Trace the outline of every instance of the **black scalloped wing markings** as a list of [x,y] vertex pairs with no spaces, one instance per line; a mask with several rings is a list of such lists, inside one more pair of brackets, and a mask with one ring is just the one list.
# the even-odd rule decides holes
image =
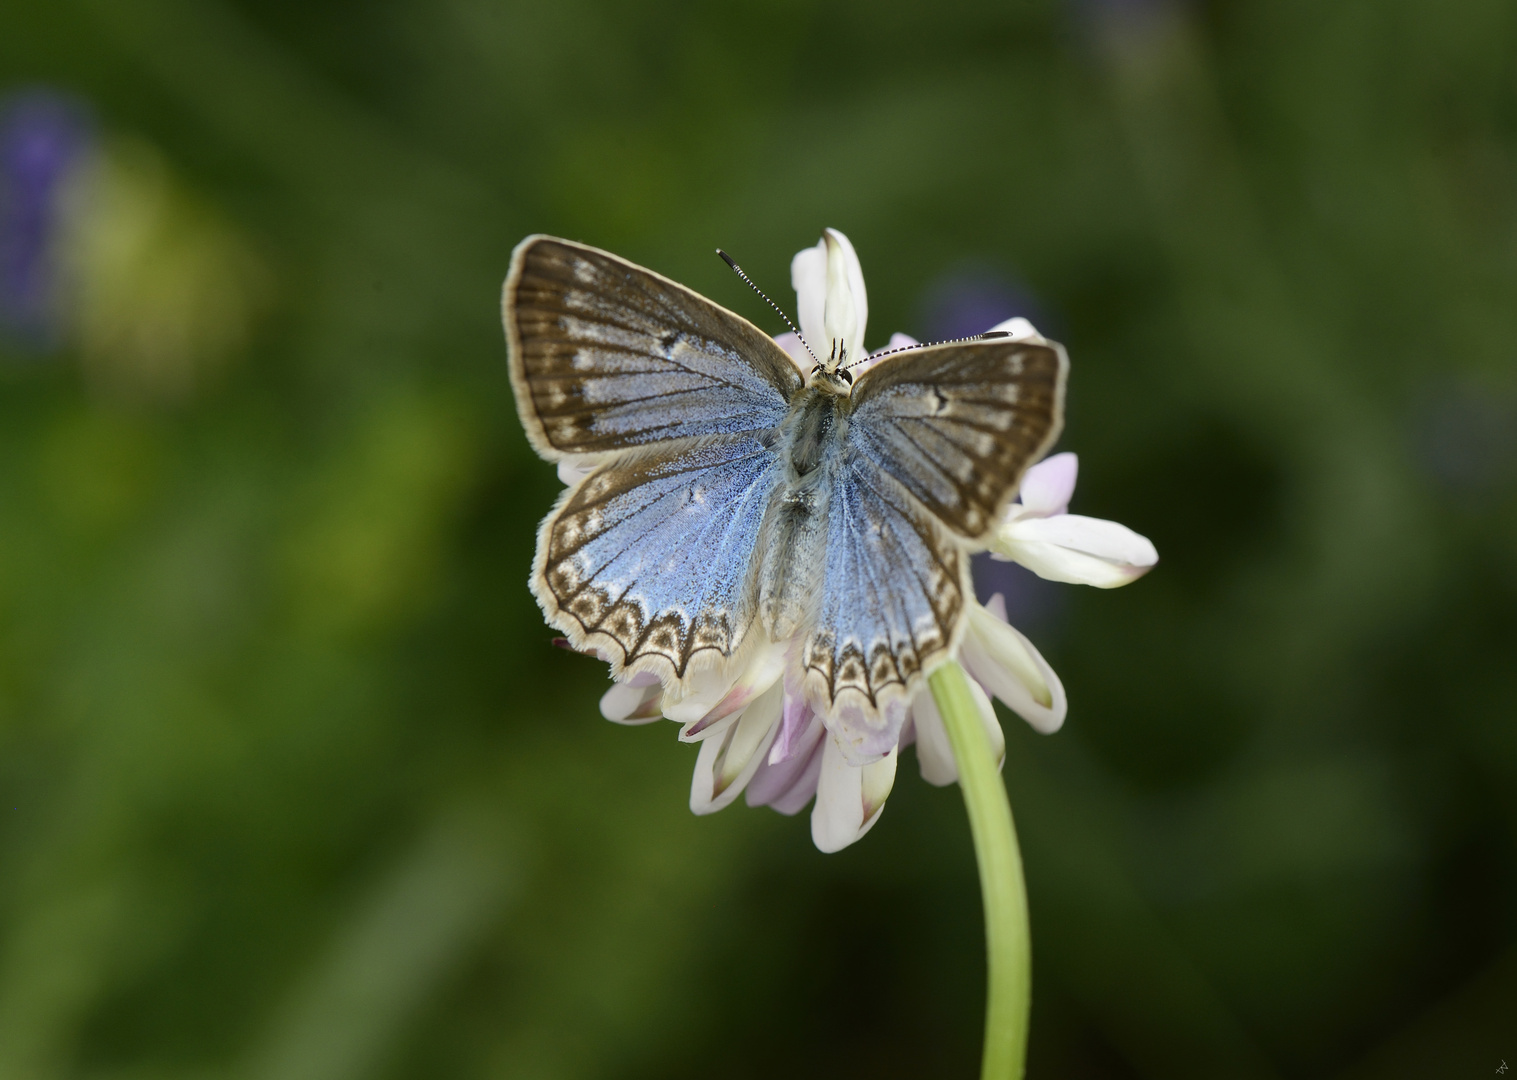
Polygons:
[[535,448],[549,458],[626,450],[671,439],[730,434],[778,426],[801,379],[793,364],[774,341],[747,321],[678,284],[606,252],[555,238],[533,237],[517,247],[503,297],[513,385],[521,417]]
[[990,341],[933,347],[905,352],[866,372],[854,389],[848,438],[855,448],[897,481],[950,530],[969,541],[982,540],[1014,494],[1025,469],[1038,461],[1055,441],[1061,428],[1067,361],[1060,346],[1020,342]]
[[821,679],[829,701],[835,703],[853,691],[858,705],[872,712],[891,691],[910,693],[918,676],[948,652],[963,614],[968,568],[966,552],[931,517],[873,463],[856,455],[837,473],[830,496],[824,580],[816,625],[802,649],[802,665]]

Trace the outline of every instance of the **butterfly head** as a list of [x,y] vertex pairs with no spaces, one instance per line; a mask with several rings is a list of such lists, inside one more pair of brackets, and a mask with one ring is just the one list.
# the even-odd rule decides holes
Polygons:
[[847,396],[851,391],[854,376],[848,371],[849,361],[849,354],[846,341],[834,337],[831,351],[826,360],[816,364],[810,374],[809,383],[827,388],[837,394]]

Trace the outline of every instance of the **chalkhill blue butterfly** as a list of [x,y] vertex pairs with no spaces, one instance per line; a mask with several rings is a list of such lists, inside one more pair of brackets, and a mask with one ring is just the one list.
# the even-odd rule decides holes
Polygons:
[[802,362],[752,323],[677,283],[600,249],[561,239],[532,235],[515,248],[502,298],[512,384],[522,424],[534,449],[573,481],[541,525],[529,585],[548,619],[573,648],[605,657],[621,684],[655,688],[636,707],[682,721],[692,741],[767,701],[763,751],[772,764],[803,752],[811,732],[826,727],[846,764],[858,769],[895,752],[911,700],[932,668],[957,652],[975,608],[968,557],[988,546],[1027,469],[1045,454],[1060,432],[1068,360],[1062,347],[1043,338],[1002,334],[868,355],[863,348],[863,286],[847,239],[830,231],[815,251],[827,278],[820,311],[800,311],[802,326],[821,327],[825,340],[803,342]]

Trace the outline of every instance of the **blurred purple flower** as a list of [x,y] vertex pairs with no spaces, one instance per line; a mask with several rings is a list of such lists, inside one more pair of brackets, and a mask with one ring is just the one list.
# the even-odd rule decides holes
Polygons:
[[1051,325],[1049,314],[1037,300],[1030,289],[1013,278],[986,267],[969,266],[946,272],[930,285],[920,306],[925,340],[939,340],[978,334],[1010,318],[1023,317],[1045,332],[1057,329]]
[[92,138],[86,112],[74,100],[44,88],[15,93],[0,103],[0,326],[22,343],[42,348],[52,343],[56,330],[54,323],[57,284],[53,253],[61,213],[60,196],[74,168],[83,160]]

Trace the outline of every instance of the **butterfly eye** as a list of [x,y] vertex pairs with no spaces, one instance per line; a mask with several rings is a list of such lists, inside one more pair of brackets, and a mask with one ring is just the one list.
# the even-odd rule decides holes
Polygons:
[[840,368],[838,373],[842,379],[846,384],[851,385],[853,381],[852,375],[845,369]]

